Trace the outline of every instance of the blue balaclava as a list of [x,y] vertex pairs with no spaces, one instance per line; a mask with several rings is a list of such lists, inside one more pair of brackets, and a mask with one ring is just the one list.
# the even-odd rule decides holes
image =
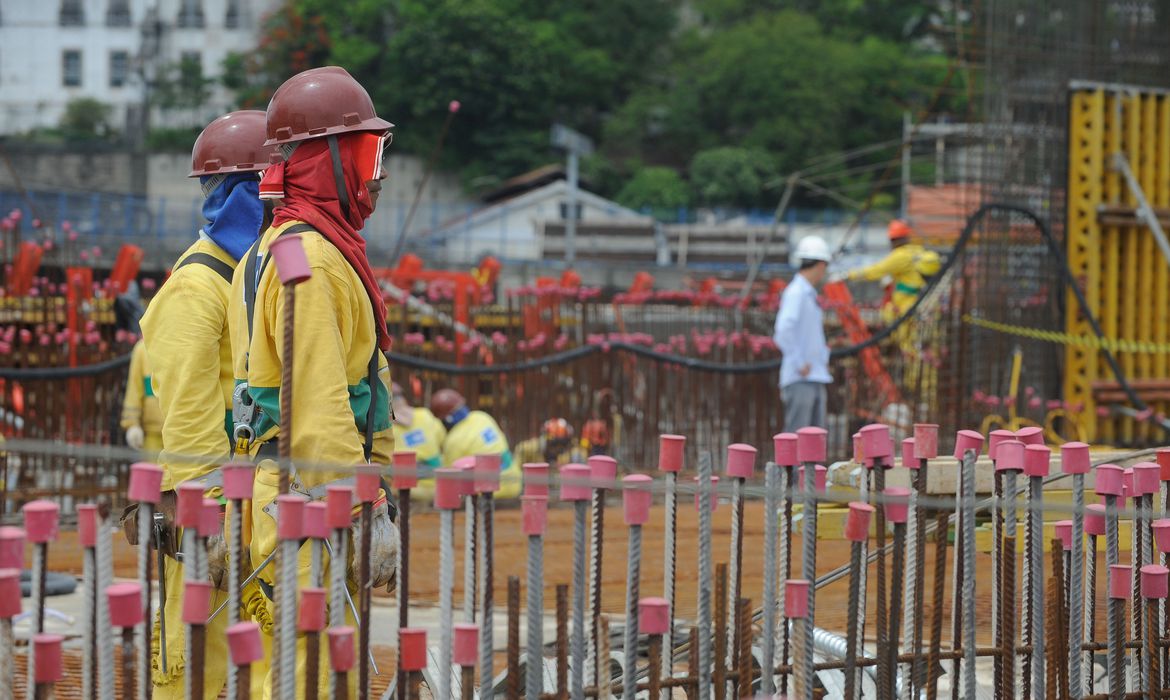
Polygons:
[[[247,172],[225,175],[202,176],[199,180],[206,190],[211,183],[212,189],[205,197],[202,212],[207,222],[203,230],[214,242],[235,259],[239,260],[259,237],[264,215],[264,204],[259,198],[259,180],[256,172]],[[214,184],[214,180],[220,178],[221,182]]]

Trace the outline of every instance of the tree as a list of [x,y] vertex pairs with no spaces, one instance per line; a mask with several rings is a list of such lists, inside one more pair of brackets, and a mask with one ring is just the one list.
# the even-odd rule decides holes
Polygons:
[[775,176],[770,157],[762,151],[736,147],[720,147],[701,151],[696,154],[690,165],[690,179],[696,203],[711,206],[729,206],[752,207],[761,205],[764,185]]
[[111,106],[94,98],[88,97],[71,98],[66,104],[64,112],[58,125],[62,136],[67,142],[89,142],[109,139],[114,132],[110,122]]
[[185,109],[196,109],[205,104],[210,97],[214,80],[205,76],[200,60],[184,57],[178,62],[164,67],[155,82],[152,93],[153,102],[164,110]]
[[[229,53],[223,62],[222,79],[224,86],[233,91],[242,108],[263,109],[276,88],[291,76],[310,68],[328,64],[331,37],[321,15],[306,15],[297,2],[287,0],[262,20],[259,46],[247,53]],[[339,3],[338,8],[348,7],[350,3]]]
[[641,169],[625,184],[616,197],[617,201],[627,207],[638,210],[647,209],[669,212],[689,205],[688,186],[674,169],[658,166],[649,166]]

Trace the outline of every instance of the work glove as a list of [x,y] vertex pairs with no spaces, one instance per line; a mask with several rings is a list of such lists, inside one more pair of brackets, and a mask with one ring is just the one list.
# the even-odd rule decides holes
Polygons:
[[134,425],[126,429],[125,434],[126,443],[131,449],[139,450],[143,448],[145,435],[142,426]]
[[208,538],[206,547],[208,566],[209,579],[217,589],[225,592],[229,590],[228,586],[229,570],[228,549],[225,538],[221,532]]
[[[175,514],[177,505],[177,496],[175,491],[169,490],[160,493],[160,503],[156,506],[155,510],[163,515],[162,522],[155,526],[162,528],[158,534],[158,549],[163,554],[175,559],[179,546],[179,538],[174,523]],[[128,543],[136,547],[139,543],[139,525],[138,521],[139,513],[139,503],[132,503],[124,509],[120,518],[120,522]]]
[[[399,544],[399,530],[391,519],[386,501],[382,500],[373,507],[371,535],[370,564],[370,582],[374,588],[386,586],[392,578],[396,569]],[[361,523],[359,518],[351,526],[355,566],[355,570],[360,569]]]

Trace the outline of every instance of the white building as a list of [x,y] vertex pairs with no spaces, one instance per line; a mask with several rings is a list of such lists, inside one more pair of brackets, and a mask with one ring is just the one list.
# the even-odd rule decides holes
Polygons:
[[[246,52],[255,46],[263,16],[279,5],[279,0],[4,0],[0,5],[0,134],[21,133],[33,128],[55,126],[71,98],[92,97],[113,107],[112,122],[118,129],[134,122],[129,119],[139,112],[144,99],[143,71],[160,71],[186,60],[199,62],[206,77],[218,78],[224,58],[231,52]],[[231,95],[218,84],[198,115],[186,115],[200,124],[224,112],[232,104]]]

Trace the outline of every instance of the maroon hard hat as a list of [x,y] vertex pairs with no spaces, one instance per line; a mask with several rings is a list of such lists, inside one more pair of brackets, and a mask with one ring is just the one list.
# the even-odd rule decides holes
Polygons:
[[304,71],[289,79],[276,90],[267,109],[267,140],[264,145],[272,146],[353,131],[387,131],[395,125],[377,117],[372,101],[365,89],[344,68],[328,66]]
[[435,416],[441,420],[445,418],[460,408],[466,405],[466,400],[459,392],[453,389],[446,388],[436,391],[433,395],[430,404],[431,411]]
[[259,171],[281,160],[278,148],[265,145],[266,131],[266,114],[261,110],[245,110],[228,113],[214,120],[204,129],[195,142],[192,153],[192,170],[187,177],[194,177],[224,173]]

